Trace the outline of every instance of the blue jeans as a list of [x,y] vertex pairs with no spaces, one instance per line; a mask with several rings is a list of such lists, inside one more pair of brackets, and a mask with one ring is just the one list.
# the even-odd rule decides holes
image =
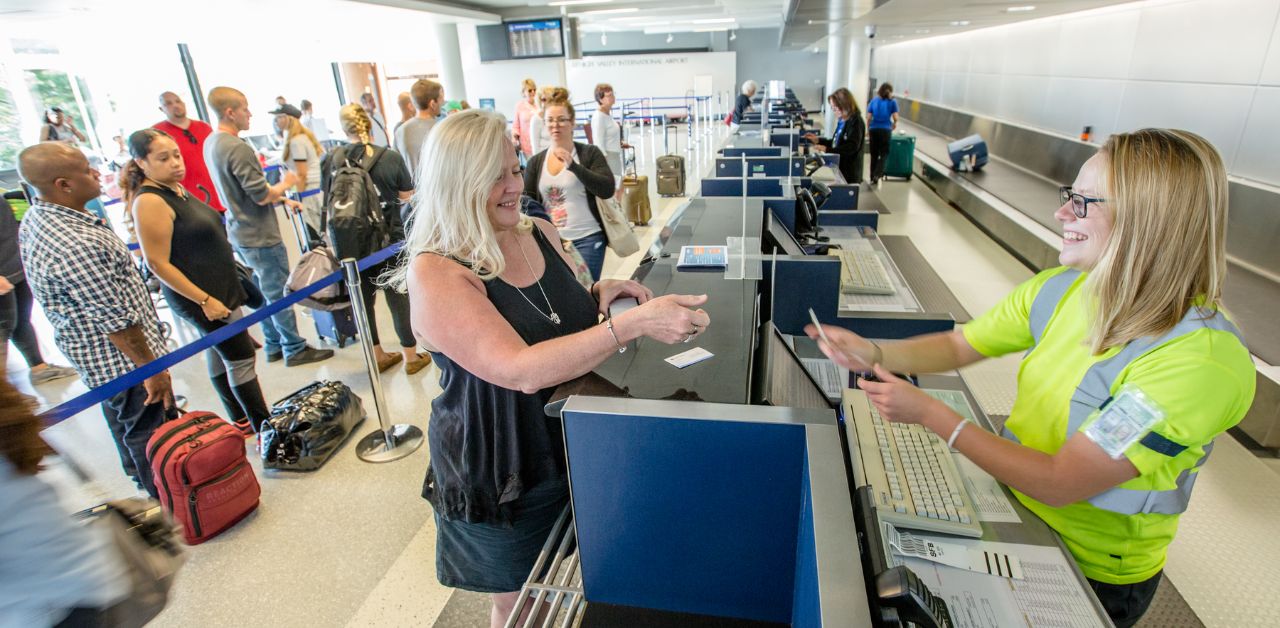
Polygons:
[[602,231],[572,241],[574,246],[582,257],[594,281],[599,281],[602,272],[606,248],[604,233]]
[[[282,299],[289,272],[287,254],[283,244],[268,247],[234,247],[236,251],[254,272],[254,281],[266,297],[268,304]],[[306,341],[298,333],[295,316],[291,308],[286,308],[261,322],[265,341],[265,352],[272,354],[283,353],[286,357],[298,353],[306,347]]]
[[101,408],[118,451],[125,473],[154,498],[157,492],[146,450],[150,438],[155,430],[176,413],[166,410],[163,403],[145,404],[147,393],[143,384],[138,384],[102,402]]

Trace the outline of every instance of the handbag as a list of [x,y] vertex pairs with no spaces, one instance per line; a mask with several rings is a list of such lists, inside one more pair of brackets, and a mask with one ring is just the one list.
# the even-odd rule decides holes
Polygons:
[[[129,575],[130,591],[128,596],[110,608],[112,625],[127,628],[142,628],[162,612],[167,604],[177,573],[186,560],[184,545],[181,540],[179,527],[164,513],[159,503],[152,499],[136,497],[109,501],[77,513],[72,517],[105,528]],[[91,493],[100,496],[106,494],[98,484],[72,459],[64,453],[56,452],[64,464]]]
[[629,224],[623,210],[617,201],[612,198],[597,198],[597,204],[608,245],[617,255],[624,257],[636,253],[640,249],[638,239]]
[[245,304],[252,309],[260,309],[266,304],[266,300],[258,285],[253,280],[253,271],[246,265],[236,261],[235,263],[237,276],[246,294],[246,299]]

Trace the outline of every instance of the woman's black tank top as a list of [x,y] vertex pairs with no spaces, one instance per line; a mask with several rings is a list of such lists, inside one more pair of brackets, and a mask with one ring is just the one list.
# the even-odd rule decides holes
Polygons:
[[[191,194],[180,196],[170,189],[143,185],[138,194],[150,193],[161,197],[175,213],[170,250],[170,263],[187,277],[192,283],[223,303],[227,308],[234,310],[244,304],[247,296],[236,271],[234,255],[220,213]],[[162,291],[171,308],[190,319],[205,320],[200,306],[162,283]]]

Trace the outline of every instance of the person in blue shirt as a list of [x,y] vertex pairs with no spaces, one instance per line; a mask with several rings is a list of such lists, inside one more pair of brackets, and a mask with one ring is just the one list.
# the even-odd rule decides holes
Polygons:
[[883,179],[885,162],[889,151],[890,138],[898,120],[898,106],[892,95],[892,85],[886,82],[880,85],[877,91],[877,96],[867,106],[867,123],[871,157],[871,165],[870,176],[872,185]]

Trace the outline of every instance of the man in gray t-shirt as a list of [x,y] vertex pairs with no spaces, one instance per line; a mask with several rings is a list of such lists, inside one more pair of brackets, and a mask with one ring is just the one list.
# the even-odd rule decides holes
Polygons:
[[[284,192],[298,181],[292,172],[285,172],[276,186],[269,185],[254,150],[237,135],[249,129],[251,115],[244,94],[230,87],[217,87],[209,92],[208,102],[218,119],[217,131],[205,141],[204,156],[219,196],[226,207],[228,236],[233,248],[254,272],[264,296],[272,302],[282,299],[289,272],[288,260],[273,203],[282,202],[291,210],[299,211],[302,207],[299,202],[284,198]],[[327,359],[333,355],[333,350],[310,348],[299,334],[292,308],[287,308],[262,321],[267,362],[285,359],[285,366],[295,366]]]
[[414,83],[410,90],[411,97],[417,110],[417,115],[399,126],[395,132],[394,147],[404,158],[412,175],[416,180],[421,149],[430,131],[436,123],[444,99],[443,86],[431,80],[421,79]]

